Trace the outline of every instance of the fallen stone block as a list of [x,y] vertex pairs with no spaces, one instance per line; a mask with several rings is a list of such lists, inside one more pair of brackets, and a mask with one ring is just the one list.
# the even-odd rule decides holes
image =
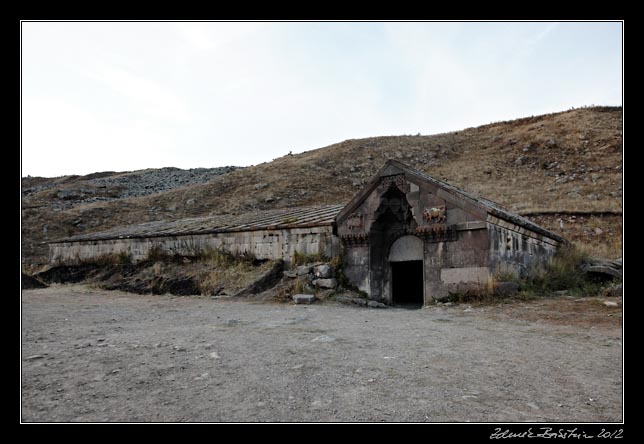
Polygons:
[[344,296],[336,296],[335,299],[335,301],[341,303],[348,304],[352,303],[352,298]]
[[332,289],[337,287],[337,281],[334,277],[329,279],[317,279],[313,281],[313,285],[314,285],[320,288],[325,288]]
[[321,335],[311,340],[311,342],[332,342],[336,341],[336,338],[331,336],[325,335]]
[[367,306],[367,300],[360,298],[353,297],[344,295],[339,295],[335,296],[335,301],[340,303],[347,304],[353,304],[361,306]]
[[297,276],[303,276],[308,274],[311,273],[312,267],[310,266],[299,266],[296,268],[296,272]]
[[295,304],[310,304],[314,302],[315,298],[315,296],[310,294],[297,294],[292,296],[293,300],[294,300]]
[[386,308],[388,307],[384,304],[376,301],[369,301],[367,304],[368,307],[373,308]]
[[332,277],[333,275],[333,268],[331,265],[327,264],[323,264],[314,267],[313,272],[315,277],[321,279],[327,279]]

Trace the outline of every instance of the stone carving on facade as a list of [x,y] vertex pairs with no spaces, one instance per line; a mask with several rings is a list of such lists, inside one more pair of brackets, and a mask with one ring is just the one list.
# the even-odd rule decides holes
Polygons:
[[362,230],[364,227],[364,214],[357,212],[350,215],[347,220],[347,226],[348,230],[352,231],[357,230]]
[[410,191],[410,184],[406,179],[404,174],[397,174],[399,175],[385,176],[381,178],[381,182],[378,189],[380,193],[387,191],[392,185],[396,186],[400,191],[406,194]]
[[416,228],[417,224],[413,216],[412,208],[409,204],[404,193],[396,186],[390,182],[389,188],[380,195],[380,203],[374,214],[374,225],[378,226],[383,224],[391,224],[390,218],[394,218],[399,223],[406,227]]
[[439,206],[435,207],[427,208],[423,211],[423,218],[425,222],[430,223],[444,223],[446,220],[446,208],[443,204],[443,206]]
[[350,246],[364,246],[369,244],[369,238],[368,234],[348,234],[341,236],[341,238],[345,245]]
[[438,242],[455,241],[458,239],[455,225],[449,226],[447,225],[438,224],[431,226],[417,227],[412,234],[414,234],[422,238],[427,242]]

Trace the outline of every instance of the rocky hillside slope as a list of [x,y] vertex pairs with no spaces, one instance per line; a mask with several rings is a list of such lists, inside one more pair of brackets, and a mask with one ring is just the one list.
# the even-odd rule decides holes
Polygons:
[[[47,248],[42,242],[125,224],[206,215],[260,211],[264,209],[347,202],[389,158],[393,158],[471,192],[496,201],[514,211],[528,216],[569,238],[598,249],[602,255],[619,256],[621,248],[622,172],[622,109],[615,107],[593,107],[496,123],[449,133],[427,136],[391,136],[349,140],[326,147],[294,155],[289,155],[257,165],[208,176],[207,170],[188,170],[167,169],[128,173],[100,173],[88,176],[69,176],[55,179],[23,178],[22,227],[23,267],[34,268],[46,262]],[[158,179],[133,179],[145,175]]]
[[105,172],[95,173],[84,176],[65,176],[57,178],[28,177],[22,179],[23,208],[49,207],[61,210],[84,204],[109,201],[117,199],[146,196],[167,191],[180,187],[208,182],[215,177],[233,171],[239,167],[232,166],[213,168],[198,168],[186,170],[171,167],[158,169],[149,169],[130,172]]

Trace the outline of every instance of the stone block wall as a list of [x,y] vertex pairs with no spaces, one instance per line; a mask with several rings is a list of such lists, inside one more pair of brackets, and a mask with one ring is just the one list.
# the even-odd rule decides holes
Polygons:
[[490,216],[487,221],[489,236],[489,260],[491,272],[504,271],[513,273],[519,277],[527,276],[534,267],[539,267],[546,263],[556,252],[559,244],[554,240],[525,229],[509,222]]
[[359,289],[368,294],[370,293],[370,275],[371,277],[370,269],[369,246],[365,244],[357,246],[355,245],[345,249],[345,263],[344,272],[348,280]]
[[458,232],[458,240],[449,242],[426,243],[424,260],[425,272],[425,303],[429,304],[433,300],[440,300],[446,298],[451,293],[461,292],[480,287],[486,285],[489,274],[488,262],[488,242],[487,231],[482,223],[471,227],[464,224]]
[[221,248],[234,254],[249,253],[260,259],[283,259],[289,266],[296,251],[300,254],[310,255],[323,254],[330,258],[341,254],[341,241],[332,233],[332,226],[321,226],[310,228],[299,228],[279,230],[261,230],[255,231],[173,236],[136,238],[54,243],[50,245],[50,263],[55,264],[79,262],[111,254],[127,253],[135,263],[145,259],[152,248],[157,247],[170,254],[190,255],[200,251],[215,248]]

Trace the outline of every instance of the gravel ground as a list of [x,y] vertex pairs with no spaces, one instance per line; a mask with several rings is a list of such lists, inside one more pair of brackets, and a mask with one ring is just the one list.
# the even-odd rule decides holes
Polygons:
[[96,290],[81,286],[59,286],[22,292],[22,418],[23,422],[116,421],[284,421],[557,422],[622,422],[622,349],[621,320],[603,326],[533,321],[538,310],[556,310],[557,304],[519,304],[504,306],[370,309],[336,305],[294,306],[192,297],[148,296]]

